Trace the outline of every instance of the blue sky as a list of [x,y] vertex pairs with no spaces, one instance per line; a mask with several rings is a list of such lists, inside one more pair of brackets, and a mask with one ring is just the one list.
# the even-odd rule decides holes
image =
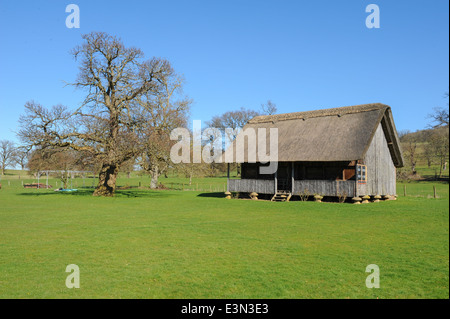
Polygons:
[[[25,102],[33,99],[46,106],[61,104],[76,108],[81,102],[85,93],[63,84],[75,80],[79,67],[69,53],[70,49],[81,43],[81,34],[97,31],[103,31],[121,37],[126,45],[141,48],[149,59],[153,56],[169,58],[177,72],[184,74],[187,81],[183,92],[193,99],[191,119],[206,121],[215,115],[242,107],[258,109],[262,103],[270,99],[277,104],[280,113],[380,102],[391,105],[398,130],[415,130],[425,128],[428,122],[426,116],[435,106],[447,106],[444,96],[449,87],[449,2],[445,0],[421,1],[387,0],[269,1],[211,1],[76,1],[8,1],[0,0],[0,138],[17,141],[14,132]],[[380,9],[381,29],[368,29],[365,24],[367,4],[376,3]],[[65,25],[67,14],[64,9],[72,2],[80,7],[80,29],[68,29]]]

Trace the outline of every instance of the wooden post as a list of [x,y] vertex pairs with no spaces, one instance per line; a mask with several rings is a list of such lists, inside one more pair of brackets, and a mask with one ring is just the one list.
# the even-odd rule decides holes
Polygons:
[[436,187],[437,186],[433,185],[433,191],[435,200],[437,198]]
[[404,194],[405,198],[407,194],[406,191],[406,184],[404,184]]
[[292,165],[291,170],[291,192],[293,195],[294,191],[294,173],[295,169],[294,162],[291,162],[291,167]]
[[230,163],[227,163],[227,183],[226,190],[227,192],[229,191],[228,184],[229,186],[230,171]]
[[277,194],[277,175],[278,167],[277,170],[274,175],[275,187],[274,186],[275,190],[274,188],[275,194]]

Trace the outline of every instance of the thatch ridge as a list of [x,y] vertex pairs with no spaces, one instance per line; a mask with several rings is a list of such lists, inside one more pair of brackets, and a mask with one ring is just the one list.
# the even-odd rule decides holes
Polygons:
[[248,122],[249,124],[253,124],[271,122],[275,122],[289,120],[304,119],[329,116],[340,116],[348,114],[353,114],[363,112],[367,112],[376,110],[380,110],[389,108],[389,106],[381,103],[374,103],[370,104],[366,104],[333,108],[316,110],[310,111],[298,112],[259,116],[255,117]]

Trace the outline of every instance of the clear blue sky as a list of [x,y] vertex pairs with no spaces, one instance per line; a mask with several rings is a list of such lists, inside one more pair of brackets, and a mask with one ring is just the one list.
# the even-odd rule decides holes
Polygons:
[[[121,37],[126,45],[140,47],[148,58],[155,56],[167,58],[186,79],[185,93],[195,101],[192,108],[191,119],[208,120],[214,115],[242,107],[257,109],[264,102],[270,99],[277,104],[280,113],[318,109],[376,102],[388,104],[392,107],[397,129],[422,129],[428,124],[426,116],[434,106],[446,106],[447,101],[443,97],[449,86],[449,2],[445,0],[422,1],[404,0],[253,1],[246,0],[208,1],[80,1],[76,0],[20,1],[0,1],[0,138],[17,141],[14,132],[25,102],[33,99],[48,107],[59,103],[74,107],[80,104],[84,93],[64,86],[64,82],[75,81],[79,68],[68,51],[81,42],[81,34],[93,31],[104,31]],[[81,29],[69,29],[65,27],[66,5],[76,3],[80,7]],[[380,9],[381,29],[366,29],[366,5],[376,3]]]

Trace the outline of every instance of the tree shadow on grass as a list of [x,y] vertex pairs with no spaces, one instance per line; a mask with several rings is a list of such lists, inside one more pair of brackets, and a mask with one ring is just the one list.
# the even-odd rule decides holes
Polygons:
[[197,195],[197,197],[201,197],[214,198],[225,198],[224,192],[212,192],[208,193],[202,193]]
[[[165,198],[175,196],[177,195],[175,194],[162,191],[145,190],[139,189],[127,189],[125,190],[116,190],[114,198]],[[24,196],[64,196],[87,197],[93,197],[94,189],[90,188],[80,188],[76,191],[72,192],[61,192],[41,190],[40,191],[36,190],[28,192],[24,192],[17,194]]]
[[[449,184],[449,177],[438,177],[430,175],[426,175],[422,176],[422,179],[416,181],[419,182],[433,182],[445,184]],[[408,182],[407,180],[406,182]]]

